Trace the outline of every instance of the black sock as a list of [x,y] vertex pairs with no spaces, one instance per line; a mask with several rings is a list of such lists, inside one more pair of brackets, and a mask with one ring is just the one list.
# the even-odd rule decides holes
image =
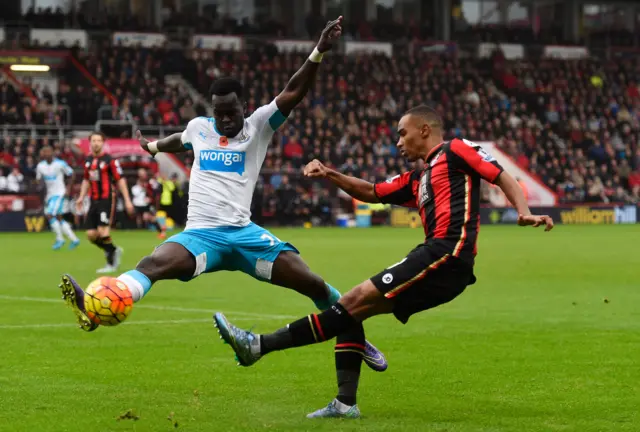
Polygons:
[[265,354],[269,352],[283,349],[286,347],[294,346],[293,345],[291,332],[289,330],[289,326],[282,328],[271,334],[263,335],[260,336],[261,344],[261,354]]
[[162,232],[162,228],[158,222],[157,223],[157,219],[156,221],[152,222],[152,227],[153,225],[160,234]]
[[107,256],[107,262],[110,266],[114,264],[114,257],[116,249],[115,245],[114,245],[110,236],[100,238],[101,245],[102,249],[106,252]]
[[362,361],[365,350],[365,335],[362,323],[358,323],[348,331],[337,336],[335,351],[335,361],[337,378],[338,390],[337,400],[347,405],[352,406],[356,404],[356,398]]
[[337,303],[330,308],[319,314],[312,314],[290,324],[286,327],[279,330],[271,334],[261,335],[261,354],[266,354],[272,351],[281,350],[294,347],[304,346],[329,340],[344,332],[357,324],[353,317],[344,308],[341,304]]

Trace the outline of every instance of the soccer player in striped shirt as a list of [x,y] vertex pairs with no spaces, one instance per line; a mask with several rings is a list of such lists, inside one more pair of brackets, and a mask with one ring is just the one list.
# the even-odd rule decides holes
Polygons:
[[426,106],[419,106],[407,112],[398,123],[399,139],[397,145],[402,155],[412,162],[422,160],[424,166],[378,184],[374,184],[330,170],[317,160],[310,163],[304,170],[308,177],[325,177],[358,200],[373,203],[387,203],[418,209],[424,227],[425,241],[412,250],[405,258],[355,287],[329,309],[319,314],[311,314],[271,334],[260,335],[234,327],[221,312],[214,315],[214,320],[222,337],[235,351],[241,365],[248,367],[270,352],[322,342],[336,337],[335,356],[338,375],[338,395],[328,406],[313,413],[307,417],[335,417],[356,418],[360,416],[356,396],[365,338],[362,322],[376,315],[392,312],[401,323],[407,323],[411,315],[451,301],[477,280],[473,271],[479,229],[480,187],[482,178],[500,187],[519,213],[518,224],[522,226],[545,226],[547,232],[554,227],[550,216],[532,215],[518,183],[499,164],[494,158],[475,143],[461,139],[443,140],[443,122],[434,110]]
[[114,184],[116,184],[123,197],[127,213],[131,216],[135,215],[133,205],[131,201],[126,181],[122,174],[122,170],[118,161],[103,151],[105,136],[100,132],[94,132],[89,136],[90,141],[91,153],[85,162],[83,180],[80,193],[76,201],[76,208],[79,215],[83,212],[83,203],[86,196],[90,196],[91,204],[85,218],[85,225],[88,239],[99,248],[103,250],[107,261],[105,266],[97,270],[98,273],[111,273],[116,271],[119,267],[123,250],[113,243],[110,232],[115,208],[115,193]]

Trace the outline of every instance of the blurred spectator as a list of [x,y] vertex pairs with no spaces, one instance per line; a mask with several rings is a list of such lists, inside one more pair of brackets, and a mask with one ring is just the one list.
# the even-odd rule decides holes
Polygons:
[[24,184],[24,176],[17,167],[14,167],[11,173],[7,176],[6,181],[6,187],[7,191],[14,193],[22,192]]
[[[635,57],[608,63],[596,60],[509,59],[499,50],[487,61],[456,55],[425,52],[396,45],[393,59],[379,54],[332,55],[326,58],[316,84],[274,137],[266,153],[263,172],[255,193],[261,193],[255,212],[266,219],[276,214],[296,223],[309,218],[326,218],[332,195],[324,182],[300,177],[301,167],[315,157],[330,166],[371,181],[380,181],[414,167],[396,153],[396,122],[408,108],[423,103],[431,105],[443,116],[447,138],[462,137],[479,141],[489,140],[556,192],[562,202],[638,202],[640,186],[640,95],[637,76],[640,59]],[[248,114],[271,101],[306,58],[306,53],[276,53],[272,46],[258,44],[247,51],[203,50],[174,50],[166,48],[130,48],[104,43],[80,55],[83,63],[113,95],[115,103],[99,90],[73,81],[61,84],[57,94],[35,85],[30,87],[37,102],[9,85],[0,85],[0,114],[3,124],[64,121],[59,106],[68,105],[72,119],[92,124],[100,108],[101,118],[134,122],[138,124],[182,127],[194,116],[207,115],[208,95],[200,101],[182,84],[170,84],[165,76],[179,73],[204,96],[213,78],[226,75],[238,76],[244,83]],[[383,35],[414,40],[430,32],[428,22],[421,28],[406,23],[346,23],[346,38],[365,39]],[[557,37],[553,34],[534,35],[528,29],[474,28],[466,27],[460,32],[477,40],[539,41]],[[0,138],[5,141],[3,156],[7,164],[16,164],[28,178],[37,146],[24,137]],[[247,32],[260,32],[260,23],[233,23],[216,15],[212,21],[224,31],[240,28]],[[64,139],[50,137],[58,143],[58,154],[74,157]],[[167,179],[167,198],[182,189]],[[193,153],[181,155],[187,169],[193,164]],[[491,198],[492,188],[484,188],[483,199]],[[310,32],[319,24],[309,21]]]

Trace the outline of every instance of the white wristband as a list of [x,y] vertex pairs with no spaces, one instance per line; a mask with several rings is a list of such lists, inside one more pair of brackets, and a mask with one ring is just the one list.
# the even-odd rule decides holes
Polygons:
[[158,146],[157,141],[152,141],[154,142],[149,142],[147,145],[149,151],[154,155],[157,153],[158,153]]
[[321,62],[323,57],[323,53],[319,52],[316,46],[311,54],[310,53],[309,60],[312,62],[316,63],[320,63]]

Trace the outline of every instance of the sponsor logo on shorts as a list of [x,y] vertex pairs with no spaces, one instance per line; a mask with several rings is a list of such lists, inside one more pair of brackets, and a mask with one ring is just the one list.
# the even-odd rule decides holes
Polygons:
[[385,273],[387,274],[383,275],[382,280],[385,284],[390,284],[393,280],[393,275],[390,273]]

